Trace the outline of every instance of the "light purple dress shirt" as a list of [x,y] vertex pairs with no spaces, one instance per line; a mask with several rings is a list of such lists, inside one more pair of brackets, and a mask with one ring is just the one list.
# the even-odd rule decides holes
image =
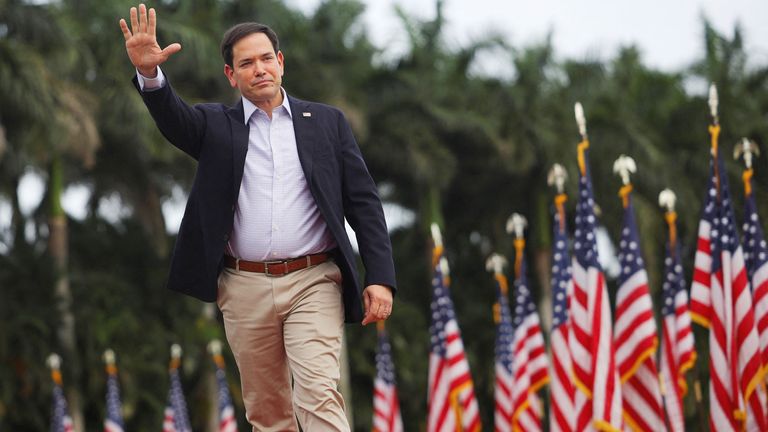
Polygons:
[[[250,126],[250,131],[243,176],[235,211],[233,229],[225,252],[234,257],[250,261],[273,261],[327,251],[336,247],[336,243],[312,196],[299,160],[292,115],[286,92],[281,88],[283,103],[272,110],[272,118],[248,100],[243,97],[244,122]],[[165,85],[165,77],[158,67],[158,77],[150,79],[137,74],[140,87],[148,91]]]

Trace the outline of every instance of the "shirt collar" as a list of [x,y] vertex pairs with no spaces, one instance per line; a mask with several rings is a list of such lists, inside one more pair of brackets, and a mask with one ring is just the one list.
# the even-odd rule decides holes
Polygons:
[[[251,117],[256,110],[261,110],[254,104],[249,100],[241,96],[243,102],[244,116],[244,121],[246,125]],[[275,110],[279,110],[281,107],[285,109],[289,116],[292,117],[290,105],[286,91],[281,86],[280,90],[282,94],[283,100],[280,106],[275,108]]]

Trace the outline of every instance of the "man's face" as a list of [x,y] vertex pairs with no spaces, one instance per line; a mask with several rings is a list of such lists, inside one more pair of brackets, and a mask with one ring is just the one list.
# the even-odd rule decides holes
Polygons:
[[225,74],[233,88],[238,88],[244,97],[258,106],[263,108],[265,106],[274,107],[280,104],[282,100],[280,89],[282,78],[284,61],[282,52],[275,53],[272,45],[265,33],[253,33],[239,40],[233,47],[233,66],[225,65]]

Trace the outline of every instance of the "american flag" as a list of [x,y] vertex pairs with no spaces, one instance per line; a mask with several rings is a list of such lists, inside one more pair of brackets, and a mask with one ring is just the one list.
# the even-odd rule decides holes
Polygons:
[[178,371],[178,359],[173,359],[169,373],[170,377],[170,387],[168,397],[168,401],[164,413],[163,432],[191,432],[190,422],[188,418],[187,409],[182,387]]
[[104,423],[104,432],[124,432],[124,425],[121,410],[120,391],[116,365],[110,363],[107,367],[106,404],[106,417]]
[[555,199],[554,225],[551,287],[553,298],[553,319],[550,339],[551,349],[550,388],[550,432],[566,432],[575,431],[574,395],[575,389],[571,373],[572,368],[571,355],[568,344],[570,322],[568,314],[570,292],[572,291],[572,281],[564,205],[566,195],[560,194]]
[[74,430],[72,419],[69,414],[67,401],[66,401],[61,384],[61,377],[60,372],[57,370],[53,372],[54,380],[52,407],[51,427],[50,428],[51,432],[73,432]]
[[469,367],[449,291],[447,272],[447,262],[442,255],[442,247],[436,247],[433,256],[433,295],[431,306],[430,344],[428,387],[428,415],[427,428],[428,432],[454,432],[458,430],[474,432],[481,430],[480,415]]
[[744,172],[745,192],[745,206],[743,230],[744,236],[744,256],[750,283],[751,282],[755,316],[762,355],[762,360],[764,367],[768,367],[768,248],[759,219],[754,195],[752,191],[751,177],[753,172],[751,168]]
[[391,348],[383,322],[379,322],[378,329],[378,343],[376,355],[376,365],[377,373],[374,383],[373,414],[373,428],[374,432],[403,432],[403,424],[400,411],[400,406],[396,388],[395,371],[391,353]]
[[218,387],[218,403],[219,421],[218,432],[237,432],[237,425],[234,408],[231,398],[226,377],[225,364],[223,357],[219,352],[214,355],[214,361],[216,365],[216,376]]
[[691,286],[690,313],[693,321],[704,327],[709,327],[711,316],[711,280],[712,258],[711,232],[715,215],[717,195],[714,159],[710,160],[710,173],[706,190],[702,215],[699,224],[697,246],[694,262],[694,271]]
[[681,261],[680,248],[676,238],[676,212],[668,211],[666,217],[669,227],[669,238],[666,248],[665,266],[662,290],[662,328],[661,371],[665,390],[664,399],[669,430],[673,432],[683,432],[685,428],[683,409],[683,397],[687,390],[685,374],[694,364],[696,357],[694,345],[694,337],[691,326],[691,319],[688,308],[688,299]]
[[651,298],[648,287],[648,279],[644,264],[632,202],[631,183],[622,188],[621,195],[624,202],[624,213],[620,243],[619,258],[621,270],[618,280],[619,286],[616,298],[616,317],[614,326],[615,336],[616,362],[622,384],[621,389],[623,400],[624,419],[630,428],[636,431],[658,431],[665,430],[659,376],[655,356],[658,345],[657,331]]
[[548,365],[545,346],[537,310],[527,283],[526,270],[526,261],[523,254],[524,246],[524,240],[519,239],[516,243],[517,255],[517,276],[515,282],[515,305],[513,323],[513,385],[512,389],[513,411],[512,423],[513,430],[532,431],[542,430],[542,412],[539,399],[536,393],[540,388],[548,382]]
[[739,242],[724,164],[717,153],[713,154],[719,175],[713,184],[719,184],[719,190],[713,189],[716,197],[711,235],[711,314],[709,344],[710,350],[710,429],[720,431],[735,431],[739,430],[760,431],[768,430],[765,414],[766,399],[760,346],[743,252]]
[[580,147],[581,157],[578,201],[575,222],[574,258],[572,262],[573,282],[570,315],[572,325],[569,340],[572,356],[575,383],[578,389],[575,398],[575,410],[577,414],[577,430],[584,430],[593,427],[605,430],[622,430],[622,402],[621,391],[614,353],[609,300],[603,273],[599,264],[595,234],[596,226],[593,195],[588,163],[588,144],[585,140]]
[[495,404],[494,417],[495,431],[502,432],[512,432],[512,397],[511,393],[513,388],[512,353],[513,333],[511,312],[508,299],[508,281],[502,273],[495,273],[497,300],[494,311],[496,323],[495,368]]

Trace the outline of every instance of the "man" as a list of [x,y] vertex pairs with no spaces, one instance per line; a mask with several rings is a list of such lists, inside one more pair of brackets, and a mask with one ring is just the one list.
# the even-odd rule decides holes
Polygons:
[[[296,431],[296,416],[304,431],[348,431],[343,401],[337,387],[340,373],[339,358],[344,321],[368,323],[386,319],[391,313],[395,280],[391,248],[378,195],[344,115],[336,108],[288,97],[281,85],[285,62],[274,31],[258,23],[239,24],[227,31],[222,42],[224,72],[231,86],[238,89],[243,97],[232,107],[219,104],[186,105],[175,93],[158,66],[182,48],[177,43],[161,49],[156,40],[156,13],[142,4],[130,10],[131,29],[123,19],[119,20],[129,57],[138,72],[134,82],[162,134],[172,143],[199,162],[173,254],[168,287],[207,301],[217,301],[224,318],[226,334],[240,371],[247,418],[256,431]],[[364,292],[359,291],[353,251],[343,225],[345,216],[355,231],[366,272]]]

